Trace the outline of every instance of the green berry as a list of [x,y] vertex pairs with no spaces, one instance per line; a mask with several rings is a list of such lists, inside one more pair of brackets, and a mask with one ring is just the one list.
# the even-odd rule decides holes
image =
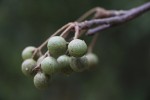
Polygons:
[[47,57],[43,59],[41,63],[41,67],[42,71],[46,74],[50,74],[49,75],[59,70],[59,65],[55,58],[51,57]]
[[67,43],[63,37],[59,36],[53,36],[55,37],[51,37],[48,41],[48,42],[47,46],[49,51],[52,56],[56,57],[65,53],[67,49]]
[[32,72],[33,69],[36,65],[36,61],[35,61],[32,59],[26,59],[22,64],[22,68],[21,68],[24,75],[29,76],[33,76],[34,74],[33,70]]
[[57,58],[57,63],[58,61],[60,68],[61,66],[61,72],[65,74],[69,74],[72,73],[73,70],[71,69],[70,64],[70,57],[66,55],[63,55]]
[[87,53],[89,54],[86,54],[86,56],[88,60],[88,64],[89,68],[96,66],[98,63],[98,58],[95,54],[91,53]]
[[[33,54],[36,49],[36,48],[32,46],[29,46],[25,48],[22,52],[22,56],[23,60],[25,60],[31,58],[32,58]],[[41,54],[41,52],[40,51],[36,53],[35,58],[36,60]]]
[[45,73],[38,72],[34,77],[34,81],[33,79],[35,87],[39,89],[44,89],[48,87],[49,83],[50,76],[49,78],[49,76],[44,74]]
[[43,60],[45,58],[44,55],[40,57],[39,57],[37,61],[37,65],[39,65]]
[[33,53],[36,48],[32,46],[29,46],[25,48],[22,53],[22,57],[24,60],[27,59],[32,58]]
[[61,67],[62,68],[64,68],[70,66],[70,57],[66,55],[61,55],[63,56],[59,56],[57,59],[57,61]]
[[78,57],[82,57],[87,51],[87,47],[86,43],[82,40],[78,39],[75,39],[71,41],[68,46],[69,53],[71,56]]
[[76,72],[81,72],[87,69],[88,67],[88,61],[86,56],[84,56],[79,58],[73,57],[72,56],[70,63],[70,67]]

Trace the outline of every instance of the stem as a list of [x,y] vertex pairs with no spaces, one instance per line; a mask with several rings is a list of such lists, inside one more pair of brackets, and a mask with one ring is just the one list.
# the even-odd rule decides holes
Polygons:
[[34,58],[37,52],[41,51],[41,50],[47,43],[49,39],[50,38],[56,35],[57,35],[69,26],[71,23],[69,23],[63,26],[59,29],[53,34],[44,42],[34,51],[32,58]]
[[66,27],[66,31],[65,29],[62,34],[59,36],[63,36],[62,37],[68,33],[70,32],[70,31],[73,27],[72,23],[67,29]]
[[59,29],[53,34],[43,43],[38,47],[40,50],[46,45],[49,39],[50,38],[56,35],[57,35],[69,26],[71,23],[69,23],[65,25]]
[[[120,25],[133,19],[134,19],[140,15],[141,15],[146,12],[150,10],[150,2],[148,2],[138,7],[131,9],[127,11],[120,11],[106,10],[102,8],[98,8],[98,7],[92,9],[86,13],[77,20],[77,22],[71,23],[69,23],[65,25],[54,33],[51,37],[56,35],[63,31],[65,31],[60,35],[62,36],[66,35],[74,26],[75,33],[74,39],[76,39],[80,36],[78,35],[82,36],[79,33],[79,31],[85,30],[89,30],[87,34],[90,35],[95,34],[100,31],[105,30],[114,26]],[[105,17],[101,19],[100,18],[98,19],[94,19],[97,17],[93,17],[95,18],[88,21],[79,22],[85,19],[89,16],[93,14],[93,13],[98,14],[96,13],[100,14],[97,16]],[[34,53],[33,56],[34,57],[36,53],[42,49],[47,43],[49,38],[45,41],[45,42],[40,45]],[[71,26],[72,24],[73,26]],[[80,23],[77,23],[78,22]]]
[[79,35],[79,26],[78,28],[77,24],[76,22],[75,29],[75,34],[74,39],[77,39]]
[[[91,34],[87,34],[90,35],[94,34],[102,30],[105,30],[114,26],[120,25],[127,22],[132,20],[146,12],[150,10],[150,2],[148,2],[140,6],[127,11],[122,15],[112,17],[100,19],[93,19],[91,20],[78,23],[79,27],[81,28],[79,29],[89,29],[93,27],[94,26],[98,26],[102,25],[104,27],[102,28],[101,27],[98,31],[97,29],[97,32]],[[110,24],[110,26],[105,27],[103,25],[107,25]]]
[[112,25],[108,24],[103,24],[105,25],[98,26],[95,28],[89,29],[87,33],[85,34],[89,35],[92,35],[97,32],[104,30],[110,27]]
[[85,13],[79,18],[75,21],[80,22],[84,20],[91,15],[95,13],[96,13],[97,9],[97,8],[98,7],[94,8]]
[[[41,67],[41,63],[39,63],[36,67],[31,70],[34,71],[40,68]],[[47,52],[45,53],[42,60],[49,55],[49,51],[45,51]]]
[[95,34],[93,37],[93,38],[88,48],[88,53],[91,53],[92,52],[98,38],[98,34]]

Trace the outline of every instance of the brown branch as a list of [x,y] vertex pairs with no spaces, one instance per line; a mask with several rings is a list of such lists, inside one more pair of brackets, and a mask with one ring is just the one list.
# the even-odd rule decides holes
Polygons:
[[[83,33],[87,31],[87,35],[93,35],[97,33],[98,32],[105,30],[114,26],[116,26],[124,23],[136,18],[137,17],[150,10],[150,2],[148,2],[138,7],[128,10],[107,10],[103,8],[99,7],[94,8],[91,10],[90,10],[82,16],[75,22],[72,22],[67,24],[63,26],[59,29],[51,36],[50,37],[57,35],[61,33],[60,37],[61,36],[67,37],[66,36],[71,30],[75,31],[75,37],[73,38],[77,38],[84,34]],[[33,57],[34,59],[35,54],[43,48],[47,43],[49,38],[44,42],[34,51]],[[82,20],[86,20],[85,19],[90,16],[92,16],[92,19],[88,21],[83,21]],[[79,22],[81,21],[82,21],[83,22]]]
[[[150,10],[150,2],[148,2],[140,6],[127,11],[123,14],[121,15],[107,18],[99,19],[93,19],[91,20],[78,23],[78,25],[80,29],[80,30],[87,29],[85,30],[89,29],[91,29],[88,31],[87,35],[92,35],[96,33],[97,32],[110,28],[114,26],[119,25],[134,19],[137,17]],[[92,29],[89,28],[95,27],[93,26],[97,26],[96,28]]]

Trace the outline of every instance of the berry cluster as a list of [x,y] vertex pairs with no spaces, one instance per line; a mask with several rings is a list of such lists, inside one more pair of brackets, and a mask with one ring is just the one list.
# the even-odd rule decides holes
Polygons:
[[47,45],[48,52],[43,55],[42,55],[41,51],[35,52],[37,49],[37,48],[30,46],[25,48],[22,53],[22,57],[24,61],[23,60],[22,66],[22,70],[23,74],[27,76],[34,77],[33,80],[35,87],[41,89],[45,88],[48,86],[50,78],[51,75],[58,72],[61,72],[65,74],[69,74],[73,72],[81,72],[85,70],[89,69],[94,66],[98,63],[98,59],[96,55],[92,53],[87,53],[87,49],[88,49],[87,45],[83,40],[79,39],[74,39],[68,43],[62,36],[53,36],[48,40]]

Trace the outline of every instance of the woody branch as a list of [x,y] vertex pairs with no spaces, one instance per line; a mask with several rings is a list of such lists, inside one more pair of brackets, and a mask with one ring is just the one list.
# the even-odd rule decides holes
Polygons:
[[[87,35],[93,35],[98,32],[105,30],[114,26],[120,25],[136,18],[137,17],[150,10],[150,2],[148,2],[144,4],[135,8],[133,8],[129,10],[125,11],[121,11],[122,12],[124,13],[120,13],[120,14],[119,13],[120,11],[117,12],[117,11],[115,12],[119,14],[120,15],[113,16],[108,17],[104,18],[96,19],[92,19],[88,21],[79,22],[78,25],[80,29],[81,30],[85,29],[85,30],[89,29],[87,33]],[[108,11],[106,10],[102,13],[107,13]]]
[[[71,31],[75,31],[75,34],[74,39],[79,37],[83,34],[86,33],[86,35],[93,35],[97,34],[97,33],[110,28],[130,21],[136,18],[141,15],[150,10],[150,2],[148,2],[144,4],[137,7],[133,8],[129,10],[107,10],[103,8],[99,7],[94,8],[85,13],[85,14],[78,19],[74,22],[71,22],[63,26],[59,29],[51,36],[50,37],[60,34],[60,36],[64,37],[65,38]],[[46,45],[49,38],[39,46],[35,51],[33,55],[33,58],[37,52],[40,51]],[[89,19],[91,20],[86,20],[88,17],[93,17]],[[91,47],[93,47],[92,45]]]

